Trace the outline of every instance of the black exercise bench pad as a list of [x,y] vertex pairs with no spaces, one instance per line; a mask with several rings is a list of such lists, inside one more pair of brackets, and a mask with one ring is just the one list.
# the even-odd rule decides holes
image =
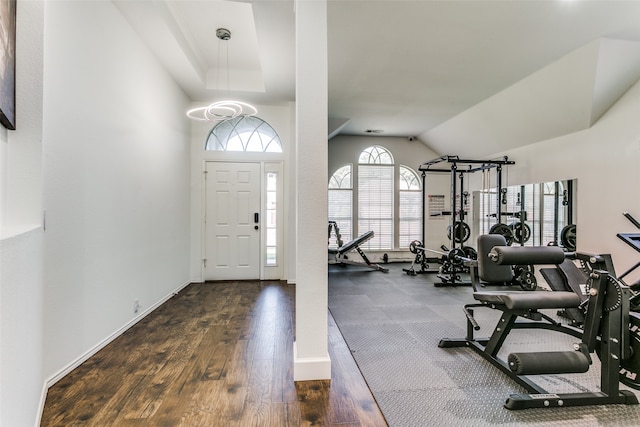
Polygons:
[[561,264],[565,259],[565,254],[562,248],[553,246],[531,247],[517,246],[513,247],[509,246],[496,246],[491,251],[489,257],[496,263],[502,265],[506,264],[513,265],[526,265],[549,264]]
[[528,292],[522,291],[505,292],[495,291],[486,291],[482,292],[474,292],[474,298],[479,301],[492,304],[503,305],[508,309],[553,309],[577,307],[581,302],[579,296],[572,292],[564,292],[532,291]]
[[374,231],[370,230],[357,238],[349,242],[342,246],[343,247],[338,248],[337,253],[341,255],[345,254],[356,248],[358,246],[366,242],[374,237]]

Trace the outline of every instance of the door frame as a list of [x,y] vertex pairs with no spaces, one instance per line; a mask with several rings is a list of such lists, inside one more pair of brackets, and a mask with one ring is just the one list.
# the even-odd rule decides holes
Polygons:
[[[261,217],[259,239],[259,280],[282,280],[287,267],[285,257],[285,246],[284,241],[286,234],[284,227],[285,201],[284,168],[282,160],[273,161],[231,160],[223,160],[205,159],[202,163],[202,183],[201,190],[202,209],[200,221],[201,227],[201,269],[201,278],[206,276],[205,259],[207,258],[206,225],[207,203],[207,163],[260,164],[260,213]],[[266,230],[266,174],[273,172],[278,174],[277,184],[276,231],[277,244],[276,249],[277,264],[272,266],[266,264]]]

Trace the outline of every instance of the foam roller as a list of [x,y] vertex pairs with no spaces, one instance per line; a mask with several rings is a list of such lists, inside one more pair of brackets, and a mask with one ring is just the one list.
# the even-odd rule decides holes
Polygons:
[[546,246],[542,247],[521,247],[495,246],[488,255],[491,260],[498,264],[521,265],[546,264],[559,264],[563,262],[565,258],[565,254],[561,247]]
[[590,365],[590,361],[585,354],[580,351],[559,351],[555,352],[545,352],[513,353],[509,354],[507,359],[508,365],[511,371],[519,375],[559,374],[562,373],[580,373],[587,372]]

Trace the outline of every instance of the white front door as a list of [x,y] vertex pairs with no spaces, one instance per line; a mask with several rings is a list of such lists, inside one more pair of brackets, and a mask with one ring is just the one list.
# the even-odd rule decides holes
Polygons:
[[260,220],[261,168],[259,163],[242,163],[206,162],[205,263],[205,280],[240,280],[260,278]]

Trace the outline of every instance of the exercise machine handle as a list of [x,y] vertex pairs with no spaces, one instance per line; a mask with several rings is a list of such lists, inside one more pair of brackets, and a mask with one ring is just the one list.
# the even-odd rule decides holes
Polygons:
[[463,310],[469,322],[473,327],[473,329],[477,331],[480,330],[480,327],[473,315],[473,312],[466,307],[463,307]]

